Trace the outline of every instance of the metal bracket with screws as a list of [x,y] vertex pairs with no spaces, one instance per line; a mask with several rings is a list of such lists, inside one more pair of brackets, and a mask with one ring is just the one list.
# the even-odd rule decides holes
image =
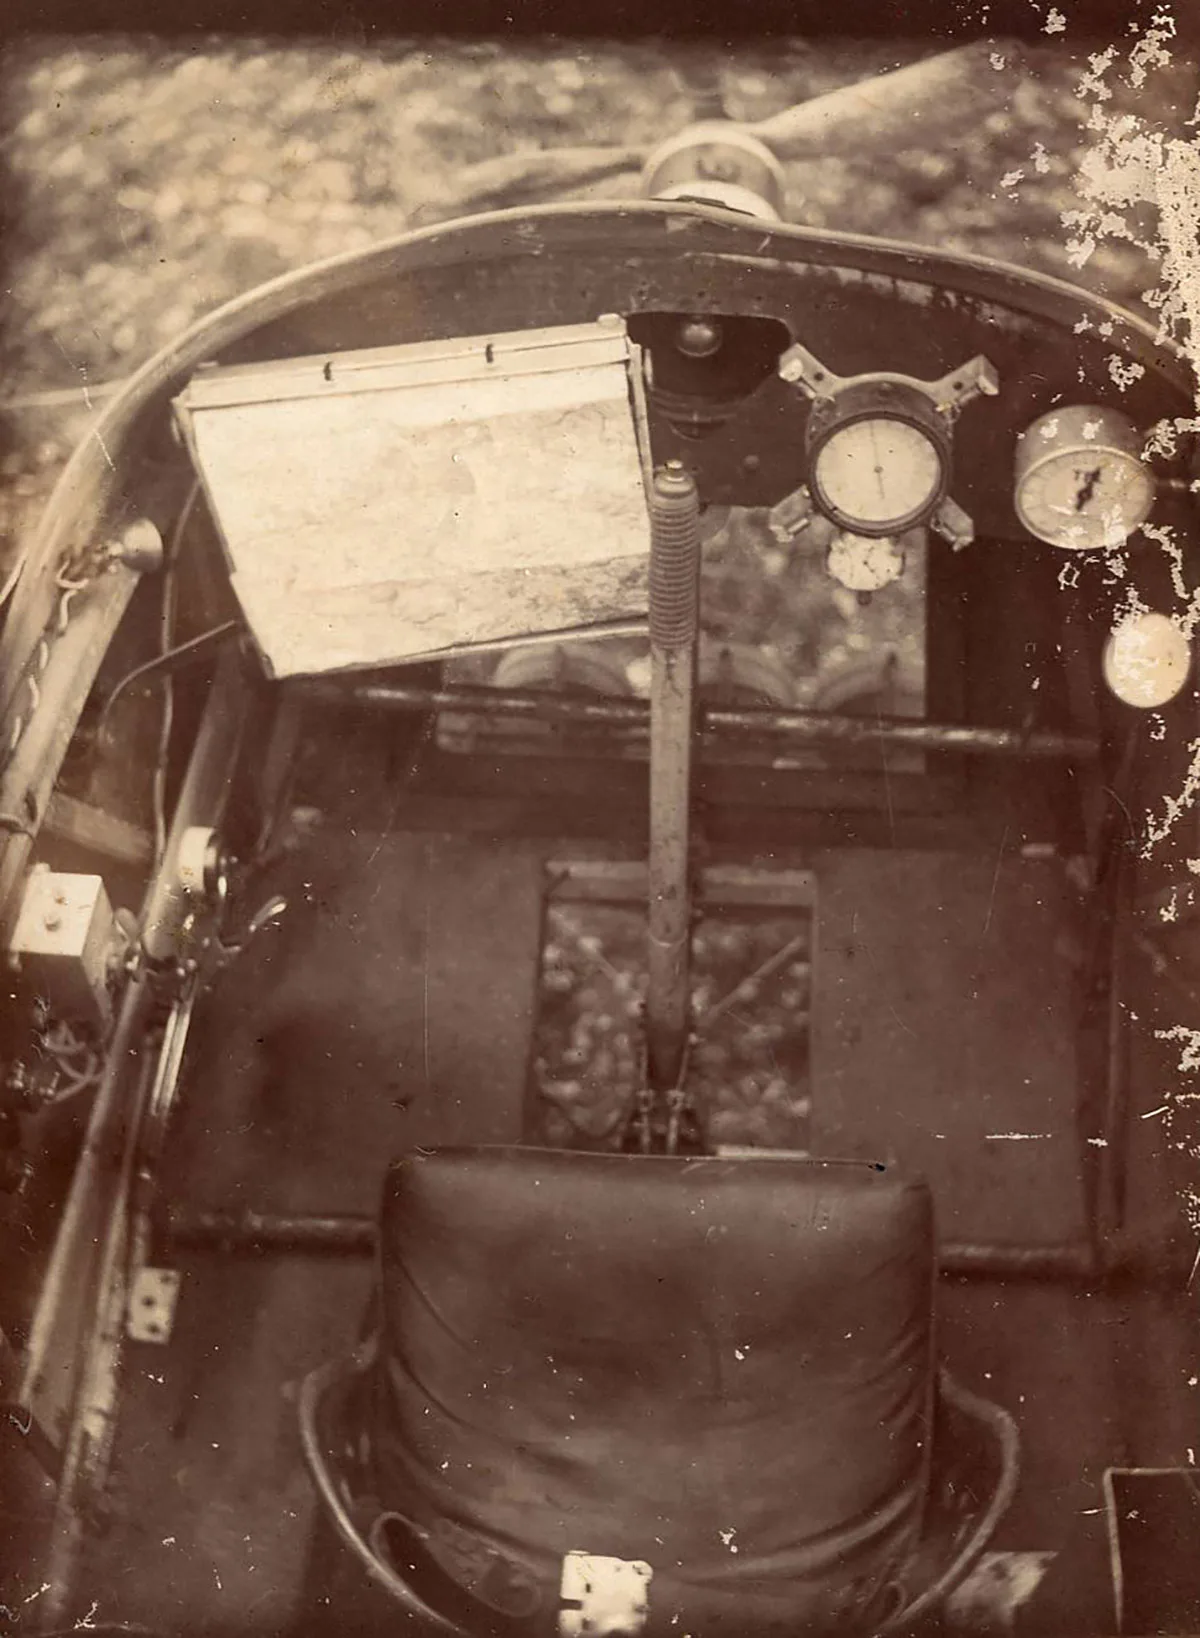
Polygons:
[[126,1334],[130,1340],[165,1346],[170,1340],[181,1282],[180,1271],[170,1268],[145,1266],[137,1270],[130,1288],[126,1314]]
[[798,341],[781,355],[777,368],[780,378],[798,387],[811,400],[831,399],[848,389],[876,385],[902,386],[920,391],[941,416],[952,420],[967,403],[980,396],[996,396],[1000,390],[997,370],[984,355],[977,355],[938,380],[931,381],[892,372],[877,372],[842,377],[825,365]]

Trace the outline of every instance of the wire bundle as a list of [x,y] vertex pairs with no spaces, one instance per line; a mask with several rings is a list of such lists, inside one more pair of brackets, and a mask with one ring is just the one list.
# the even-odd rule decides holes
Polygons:
[[91,1089],[99,1083],[102,1067],[102,1058],[98,1050],[79,1035],[71,1024],[64,1020],[56,1020],[40,1035],[40,1044],[55,1064],[55,1076],[47,1102],[57,1103]]

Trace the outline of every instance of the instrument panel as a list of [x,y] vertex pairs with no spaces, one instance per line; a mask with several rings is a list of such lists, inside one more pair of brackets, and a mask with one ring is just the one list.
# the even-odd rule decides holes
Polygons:
[[[1194,380],[1186,358],[1156,337],[1153,325],[1062,281],[980,257],[709,212],[687,204],[637,203],[545,207],[468,221],[371,249],[328,270],[298,277],[285,305],[276,294],[244,314],[238,336],[196,333],[186,358],[236,364],[541,327],[594,323],[601,314],[620,316],[643,357],[650,461],[681,460],[694,473],[705,507],[763,508],[818,551],[841,584],[865,596],[895,573],[917,528],[929,536],[934,577],[961,580],[964,600],[983,583],[983,560],[1009,551],[1019,584],[1032,583],[1045,568],[1050,586],[1097,564],[1088,584],[1107,610],[1119,595],[1099,585],[1113,570],[1114,540],[1137,552],[1138,593],[1164,610],[1178,594],[1159,530],[1171,528],[1189,584],[1195,527]],[[780,375],[780,362],[799,345],[843,388],[866,377],[897,392],[896,414],[822,390],[810,395]],[[954,405],[931,400],[932,418],[914,397],[981,358],[995,371],[997,390]]]
[[[743,320],[727,315],[703,320],[708,349],[700,356],[692,341],[702,321],[695,315],[655,315],[654,327],[640,326],[648,364],[648,399],[656,454],[686,461],[711,503],[771,504],[783,538],[794,539],[814,526],[822,546],[837,536],[892,540],[927,523],[957,548],[976,536],[1036,540],[1073,553],[1111,551],[1126,545],[1166,502],[1188,490],[1188,469],[1178,453],[1166,460],[1154,453],[1159,422],[1130,412],[1113,382],[1108,399],[1073,396],[1065,379],[1046,408],[1031,403],[1030,382],[979,353],[937,378],[922,378],[896,368],[842,373],[797,341],[781,347],[769,371],[763,365],[761,328],[754,331],[756,359],[740,371],[719,355],[737,344]],[[671,347],[687,353],[684,369],[672,369]],[[1040,409],[1015,425],[1015,409]],[[794,480],[780,495],[784,472]]]
[[[919,422],[887,435],[919,463],[890,479],[860,521],[881,530],[930,505],[942,486],[982,539],[1036,542],[1016,503],[1017,440],[1040,416],[1072,406],[1112,410],[1128,418],[1140,437],[1195,416],[1192,372],[1182,355],[1156,340],[1151,325],[1059,280],[993,261],[900,242],[871,240],[655,201],[617,205],[557,206],[455,224],[442,233],[365,253],[284,315],[274,315],[221,354],[223,362],[253,361],[460,336],[595,322],[600,314],[620,315],[647,360],[647,402],[654,462],[680,458],[694,472],[705,504],[773,508],[810,481],[809,431],[820,423],[817,403],[779,376],[780,359],[801,344],[842,382],[880,374],[906,382],[936,383],[979,356],[993,365],[1000,392],[962,405],[953,417],[951,461],[947,470],[941,433]],[[1154,521],[1190,522],[1191,433],[1185,430],[1171,453],[1154,457]],[[833,438],[822,473],[829,510],[848,515],[846,484],[869,427]]]

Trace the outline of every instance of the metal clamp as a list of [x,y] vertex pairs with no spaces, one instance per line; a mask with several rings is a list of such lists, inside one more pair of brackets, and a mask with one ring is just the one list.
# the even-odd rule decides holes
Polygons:
[[182,832],[156,883],[151,904],[145,913],[141,935],[141,955],[152,968],[174,972],[199,959],[203,950],[210,948],[222,922],[230,889],[229,878],[233,863],[213,826],[189,826]]
[[180,888],[190,897],[219,905],[224,903],[228,893],[228,875],[229,863],[213,827],[196,826],[186,829],[180,841],[176,863],[177,876]]
[[562,1603],[558,1620],[559,1638],[632,1638],[643,1630],[649,1613],[648,1588],[653,1575],[652,1567],[644,1561],[631,1561],[573,1550],[564,1555],[561,1584]]
[[971,544],[976,536],[972,518],[947,495],[941,502],[930,520],[931,527],[957,551]]
[[[962,408],[977,396],[995,396],[1000,388],[997,370],[985,356],[979,355],[933,382],[898,373],[878,372],[840,377],[798,341],[783,354],[778,365],[779,377],[800,389],[813,405],[808,424],[809,453],[812,458],[815,444],[843,419],[853,420],[873,412],[881,414],[903,412],[904,418],[915,421],[939,450],[943,466],[942,489],[949,473],[951,427]],[[808,487],[802,486],[775,505],[768,520],[773,536],[783,546],[807,533],[817,549],[829,545],[836,525],[823,517]],[[973,520],[945,493],[918,521],[926,522],[958,551],[974,539]]]

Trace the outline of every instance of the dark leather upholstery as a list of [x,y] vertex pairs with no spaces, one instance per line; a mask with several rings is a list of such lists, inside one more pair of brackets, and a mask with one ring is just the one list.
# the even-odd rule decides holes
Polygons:
[[[553,1632],[562,1555],[572,1548],[652,1563],[650,1632],[698,1635],[856,1628],[877,1611],[916,1547],[927,1488],[933,1374],[932,1291],[935,1263],[929,1191],[857,1164],[765,1159],[675,1159],[512,1148],[411,1153],[388,1176],[382,1223],[382,1325],[372,1424],[379,1500],[423,1530],[493,1549],[540,1593],[532,1629]],[[460,1584],[472,1581],[467,1549]]]

